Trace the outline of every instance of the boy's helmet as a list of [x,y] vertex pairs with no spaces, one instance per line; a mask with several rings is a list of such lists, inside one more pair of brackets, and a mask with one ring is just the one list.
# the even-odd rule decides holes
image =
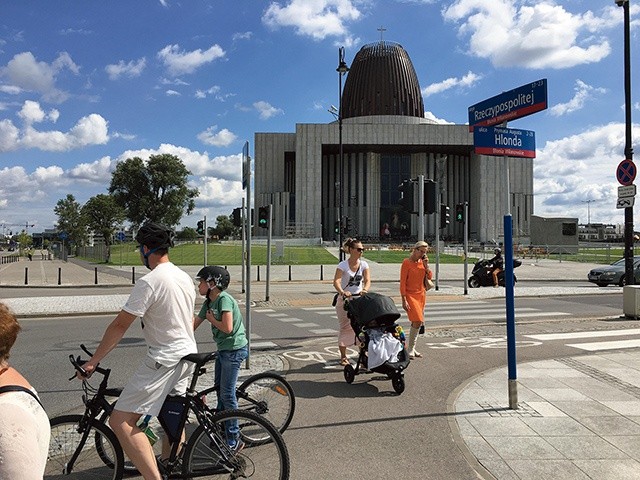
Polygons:
[[230,275],[228,271],[223,267],[219,266],[205,266],[200,270],[196,276],[196,279],[203,279],[208,283],[213,282],[216,287],[221,290],[224,290],[228,288],[230,281]]
[[499,254],[501,253],[501,249],[499,248],[495,248],[494,250],[494,254]]
[[147,222],[141,226],[136,235],[135,239],[139,245],[145,245],[150,249],[169,248],[174,246],[174,233],[172,229],[165,225],[152,222]]

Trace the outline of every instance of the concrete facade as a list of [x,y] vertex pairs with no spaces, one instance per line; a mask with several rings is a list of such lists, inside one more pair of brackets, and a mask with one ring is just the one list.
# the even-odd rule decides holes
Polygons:
[[[469,239],[486,242],[501,241],[503,234],[503,219],[507,203],[505,157],[478,156],[473,153],[473,135],[467,125],[435,124],[426,119],[394,115],[347,118],[343,120],[343,175],[342,196],[343,214],[351,218],[353,231],[348,234],[370,241],[381,237],[381,227],[386,223],[393,226],[392,239],[413,240],[418,233],[418,217],[401,211],[396,204],[399,197],[397,187],[403,180],[421,175],[439,182],[441,202],[449,206],[452,214],[457,203],[469,202]],[[309,236],[332,240],[339,207],[339,124],[334,122],[327,124],[296,124],[295,133],[255,133],[255,207],[273,204],[273,236]],[[531,216],[533,212],[533,159],[506,158],[509,164],[510,206],[513,217],[514,241],[528,236]],[[450,226],[440,231],[442,238],[460,242],[463,237],[462,224],[455,223],[452,217]],[[439,231],[435,215],[425,215],[425,237],[432,240]],[[405,165],[404,170],[394,170],[396,161]]]

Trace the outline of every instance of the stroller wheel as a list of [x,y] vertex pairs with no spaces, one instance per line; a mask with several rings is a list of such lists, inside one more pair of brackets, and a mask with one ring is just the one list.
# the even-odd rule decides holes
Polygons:
[[392,378],[392,385],[397,394],[402,394],[405,389],[405,382],[403,377],[401,376],[396,376]]
[[355,377],[355,370],[352,365],[348,365],[344,367],[344,377],[347,383],[350,384],[352,383]]

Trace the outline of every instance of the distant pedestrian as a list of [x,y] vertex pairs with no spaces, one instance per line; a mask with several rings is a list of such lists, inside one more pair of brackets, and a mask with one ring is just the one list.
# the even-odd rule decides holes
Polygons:
[[337,292],[334,302],[339,323],[339,329],[338,344],[341,357],[340,363],[343,367],[349,364],[346,351],[347,347],[355,344],[355,333],[351,327],[350,321],[344,308],[344,299],[353,295],[366,294],[370,287],[370,272],[368,263],[362,259],[364,248],[362,243],[358,239],[348,238],[343,245],[343,251],[350,256],[338,264],[335,274],[333,283],[334,287]]
[[400,291],[403,309],[407,312],[408,318],[411,323],[408,344],[408,349],[410,358],[421,358],[423,355],[416,350],[417,337],[420,330],[424,325],[424,310],[426,302],[426,294],[425,279],[432,279],[432,272],[429,268],[427,254],[428,242],[420,241],[415,244],[409,257],[402,262],[400,273]]

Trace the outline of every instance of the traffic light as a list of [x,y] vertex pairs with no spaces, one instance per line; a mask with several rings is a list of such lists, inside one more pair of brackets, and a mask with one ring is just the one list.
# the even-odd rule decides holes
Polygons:
[[434,181],[427,178],[424,182],[424,214],[431,214],[436,213],[437,209],[438,200],[437,191],[437,186],[438,184]]
[[204,233],[204,222],[205,221],[201,220],[197,222],[197,226],[196,231],[199,235],[203,235]]
[[449,206],[445,205],[441,205],[440,208],[440,229],[443,229],[447,227],[450,223],[450,210]]
[[465,221],[464,216],[464,211],[465,205],[462,203],[458,203],[460,204],[456,204],[455,220],[459,223],[463,223]]
[[334,233],[338,235],[340,234],[340,221],[336,221],[334,225]]
[[352,220],[349,216],[344,216],[343,219],[342,229],[344,234],[349,234],[352,230],[353,225],[352,224]]
[[233,210],[232,215],[232,221],[233,225],[237,227],[241,227],[242,225],[242,216],[241,207],[238,207]]
[[259,207],[258,226],[262,228],[269,228],[269,206],[261,206],[263,207]]
[[401,196],[399,200],[399,203],[402,209],[410,213],[415,213],[414,196],[414,191],[415,185],[413,181],[409,180],[405,180],[398,188],[401,193]]

